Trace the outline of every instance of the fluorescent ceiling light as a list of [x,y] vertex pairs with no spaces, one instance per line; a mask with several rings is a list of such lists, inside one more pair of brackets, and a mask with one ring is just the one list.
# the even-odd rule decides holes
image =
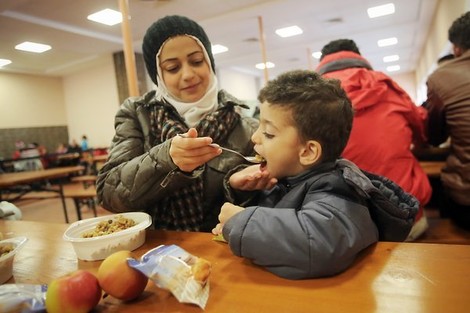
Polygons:
[[122,22],[122,15],[120,12],[110,9],[105,9],[89,15],[88,15],[87,19],[96,22],[111,26]]
[[395,7],[393,3],[390,3],[382,5],[373,7],[367,9],[367,11],[369,18],[374,18],[392,14],[395,12]]
[[266,67],[264,63],[260,63],[256,64],[256,68],[259,69],[264,69],[265,67],[269,69],[270,68],[276,67],[275,66],[275,64],[270,62],[266,62]]
[[51,46],[49,45],[31,42],[25,41],[27,42],[24,42],[15,46],[15,49],[24,51],[38,53],[42,53],[51,49]]
[[12,63],[12,61],[8,59],[0,59],[0,67],[2,67]]
[[317,51],[312,53],[312,57],[316,59],[320,59],[322,54],[320,51]]
[[398,41],[396,37],[392,37],[390,38],[382,39],[377,41],[378,46],[381,47],[389,46],[397,44]]
[[385,69],[389,72],[393,72],[398,71],[400,70],[400,66],[398,65],[391,65],[393,66],[389,66]]
[[211,50],[213,55],[226,52],[227,50],[228,52],[228,48],[224,46],[219,44],[214,44],[216,45],[212,45]]
[[302,29],[297,26],[289,26],[291,27],[287,27],[279,29],[278,29],[275,31],[277,35],[284,38],[285,37],[289,37],[302,34],[303,33]]
[[383,57],[383,62],[387,63],[390,62],[398,61],[399,59],[399,55],[391,55]]

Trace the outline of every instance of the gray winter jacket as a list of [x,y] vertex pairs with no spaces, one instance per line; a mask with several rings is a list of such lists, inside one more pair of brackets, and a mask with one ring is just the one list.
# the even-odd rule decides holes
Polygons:
[[[150,120],[150,107],[156,103],[154,96],[156,92],[152,91],[141,97],[127,99],[122,105],[115,118],[115,127],[116,133],[112,141],[108,160],[100,170],[97,180],[97,193],[99,202],[108,210],[118,213],[132,211],[144,211],[150,214],[156,220],[159,215],[159,201],[176,190],[186,185],[199,176],[204,176],[204,197],[203,201],[204,221],[200,231],[210,231],[217,223],[217,217],[224,200],[224,196],[222,183],[224,175],[231,169],[240,163],[240,159],[230,154],[223,154],[207,163],[204,167],[197,169],[190,174],[181,172],[172,161],[169,152],[171,140],[157,142],[151,131]],[[236,150],[247,155],[253,154],[253,145],[250,139],[252,134],[258,126],[258,121],[251,118],[241,117],[240,121],[229,136],[226,142],[216,142],[222,146]],[[221,105],[231,104],[237,106],[242,104],[222,89],[219,93],[219,101]]]
[[[223,228],[223,235],[235,255],[247,258],[278,276],[291,279],[313,278],[334,275],[350,266],[360,251],[379,240],[392,241],[401,241],[405,240],[412,226],[419,204],[417,200],[388,179],[361,171],[351,162],[343,159],[333,163],[326,163],[297,176],[288,178],[282,181],[269,191],[262,193],[259,198],[254,200],[258,205],[250,206],[227,221]],[[234,197],[233,193],[228,197]]]

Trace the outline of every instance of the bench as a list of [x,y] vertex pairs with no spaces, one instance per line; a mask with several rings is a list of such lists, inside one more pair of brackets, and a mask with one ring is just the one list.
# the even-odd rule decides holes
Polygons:
[[424,234],[413,242],[427,243],[450,244],[461,244],[470,245],[470,231],[461,228],[455,225],[450,219],[446,218],[428,218],[429,227]]
[[68,184],[63,186],[64,198],[71,198],[74,202],[78,220],[82,219],[81,211],[81,207],[85,204],[92,209],[95,217],[97,217],[97,213],[95,201],[97,195],[96,193],[96,189],[94,185],[86,187],[80,183],[74,183]]
[[91,186],[95,185],[97,177],[96,175],[83,175],[79,176],[76,176],[71,178],[71,182],[81,182],[85,188],[88,188],[90,186]]

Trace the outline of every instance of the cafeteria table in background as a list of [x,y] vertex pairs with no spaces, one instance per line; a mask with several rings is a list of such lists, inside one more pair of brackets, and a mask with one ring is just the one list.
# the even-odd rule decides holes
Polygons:
[[[61,167],[41,170],[7,173],[0,174],[0,201],[4,200],[13,202],[19,199],[24,195],[32,191],[51,191],[56,192],[59,194],[62,204],[66,224],[69,222],[62,181],[58,180],[58,189],[52,188],[48,186],[49,180],[66,177],[72,174],[75,174],[83,171],[85,167],[79,166],[69,166],[67,167]],[[11,194],[15,194],[12,199],[7,196]]]

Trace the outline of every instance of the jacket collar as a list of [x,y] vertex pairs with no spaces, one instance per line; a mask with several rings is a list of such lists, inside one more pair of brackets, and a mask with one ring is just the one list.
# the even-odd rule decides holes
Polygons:
[[280,183],[289,187],[293,187],[304,182],[309,179],[315,176],[320,176],[325,173],[329,173],[334,170],[335,166],[335,162],[327,162],[316,165],[309,169],[295,176],[292,176],[281,179]]
[[325,56],[321,61],[316,70],[320,75],[331,72],[341,70],[348,68],[365,68],[371,70],[373,69],[367,60],[360,55],[356,53],[349,51],[341,51]]

